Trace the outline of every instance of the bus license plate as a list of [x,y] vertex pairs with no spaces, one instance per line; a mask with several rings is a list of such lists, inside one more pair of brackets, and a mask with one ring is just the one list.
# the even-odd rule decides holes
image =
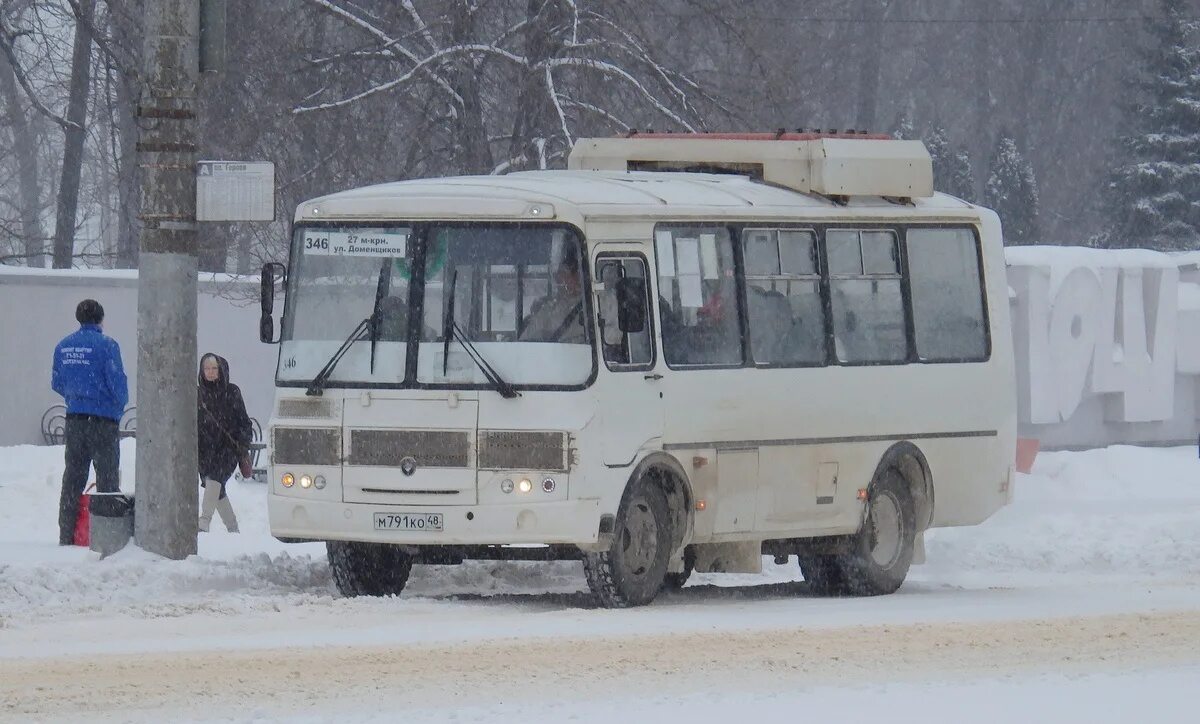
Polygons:
[[443,531],[443,514],[437,513],[385,513],[375,512],[374,517],[374,529],[380,530],[429,531]]

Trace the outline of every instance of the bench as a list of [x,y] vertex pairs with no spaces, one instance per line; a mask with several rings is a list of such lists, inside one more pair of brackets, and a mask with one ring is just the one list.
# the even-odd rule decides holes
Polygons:
[[[56,404],[47,409],[43,414],[40,427],[45,445],[61,445],[65,443],[66,405]],[[261,454],[266,446],[262,439],[262,427],[256,418],[251,417],[252,440],[249,448],[254,480],[265,481],[266,469],[259,465]],[[121,439],[136,438],[137,422],[136,406],[131,406],[125,409],[119,423],[119,435]]]

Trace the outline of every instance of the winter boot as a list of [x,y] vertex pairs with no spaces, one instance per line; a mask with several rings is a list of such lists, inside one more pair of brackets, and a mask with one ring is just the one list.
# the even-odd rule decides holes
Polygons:
[[198,526],[200,532],[208,532],[210,528],[211,519],[218,506],[218,500],[221,490],[221,484],[211,480],[206,480],[202,498]]
[[216,505],[216,509],[222,521],[229,532],[234,533],[239,532],[237,520],[230,500],[227,496],[218,501]]

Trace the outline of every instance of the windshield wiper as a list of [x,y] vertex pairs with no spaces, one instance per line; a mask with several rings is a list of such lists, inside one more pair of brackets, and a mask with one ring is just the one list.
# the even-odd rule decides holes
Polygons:
[[471,359],[483,373],[494,389],[505,399],[511,399],[521,395],[513,386],[501,377],[499,373],[487,362],[470,341],[455,320],[454,316],[455,306],[455,292],[458,272],[456,268],[451,279],[446,317],[443,327],[443,377],[447,376],[449,346],[452,338],[456,339],[467,352]]
[[508,399],[519,397],[520,393],[495,370],[478,351],[466,336],[458,324],[454,323],[453,328],[456,338],[466,351],[470,357],[484,374],[493,387],[503,398]]
[[447,375],[449,355],[449,348],[455,326],[455,322],[454,318],[455,310],[456,287],[458,272],[456,268],[452,275],[449,291],[446,316],[443,325],[443,378]]
[[374,375],[376,348],[382,323],[380,316],[380,306],[384,293],[386,274],[390,266],[389,260],[385,259],[381,265],[370,321],[371,321],[369,333],[371,346],[370,351],[370,373]]
[[337,365],[353,343],[368,337],[371,343],[370,362],[370,372],[374,375],[376,345],[381,325],[380,314],[380,305],[383,297],[385,274],[387,267],[386,259],[381,268],[371,315],[360,322],[313,379],[306,391],[307,396],[320,396],[322,392]]
[[375,327],[374,316],[365,319],[360,322],[313,379],[306,391],[307,396],[319,396],[323,394],[323,389],[336,366],[344,356],[353,343],[371,335],[371,330]]

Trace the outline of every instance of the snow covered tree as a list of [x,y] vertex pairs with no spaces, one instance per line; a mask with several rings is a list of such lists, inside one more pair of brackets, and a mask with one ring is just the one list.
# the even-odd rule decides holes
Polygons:
[[1148,22],[1150,45],[1141,52],[1141,71],[1130,83],[1131,94],[1136,100],[1127,107],[1126,134],[1119,140],[1119,162],[1110,179],[1106,200],[1109,223],[1103,243],[1111,247],[1146,247],[1167,250],[1200,248],[1200,49],[1196,43],[1196,23],[1190,19],[1191,11],[1186,0],[1160,0],[1160,12]]
[[917,135],[911,118],[907,112],[902,111],[897,117],[889,134],[895,139],[900,140],[910,140],[916,138]]
[[433,157],[451,157],[447,168],[429,168],[430,173],[494,172],[562,165],[577,136],[657,126],[691,131],[702,127],[699,103],[708,99],[699,85],[658,59],[654,43],[636,32],[633,22],[641,16],[642,5],[631,0],[496,0],[393,1],[389,0],[306,0],[342,26],[311,65],[340,80],[355,79],[349,86],[332,81],[294,107],[295,114],[349,110],[373,97],[391,96],[397,115],[409,115],[422,131],[411,138]]
[[971,203],[975,203],[975,180],[969,156],[966,150],[950,144],[945,129],[936,125],[926,135],[925,144],[932,158],[935,188]]
[[1032,167],[1017,148],[1015,140],[1007,133],[1002,133],[991,157],[989,177],[985,186],[985,205],[996,211],[999,215],[1004,228],[1005,244],[1030,244],[1039,242],[1038,218],[1039,210],[1039,196]]
[[972,203],[977,202],[975,176],[968,151],[960,147],[953,147],[943,162],[944,168],[944,176],[947,180],[945,186],[947,192],[965,201]]

